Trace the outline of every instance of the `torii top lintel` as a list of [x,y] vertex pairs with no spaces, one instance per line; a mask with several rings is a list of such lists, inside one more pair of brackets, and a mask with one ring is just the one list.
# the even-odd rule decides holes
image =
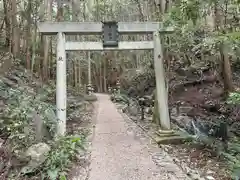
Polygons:
[[[102,22],[40,22],[38,25],[38,29],[42,34],[47,35],[55,35],[59,32],[62,32],[68,35],[80,34],[89,35],[95,35],[99,34],[99,36],[102,32],[102,26],[103,26]],[[159,22],[118,22],[118,32],[121,34],[129,34],[136,33],[134,34],[152,33],[158,31],[162,33],[170,33],[174,31],[173,27],[169,27],[163,28],[163,23]]]

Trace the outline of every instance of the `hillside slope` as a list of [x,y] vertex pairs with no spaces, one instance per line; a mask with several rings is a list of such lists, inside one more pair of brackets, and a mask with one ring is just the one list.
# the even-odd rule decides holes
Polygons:
[[[57,119],[55,113],[55,86],[52,81],[47,84],[42,82],[32,74],[18,64],[6,53],[1,63],[6,65],[10,60],[14,63],[9,63],[7,68],[3,66],[0,76],[0,179],[37,179],[44,175],[49,176],[54,172],[58,177],[62,173],[67,172],[67,168],[74,157],[81,151],[83,151],[84,141],[85,137],[88,133],[87,125],[91,122],[91,118],[93,109],[92,103],[85,100],[86,96],[68,88],[68,105],[67,136],[62,139],[56,140],[54,138],[56,130]],[[48,158],[42,155],[48,152]],[[61,158],[62,164],[57,163]],[[55,159],[51,159],[54,155]]]

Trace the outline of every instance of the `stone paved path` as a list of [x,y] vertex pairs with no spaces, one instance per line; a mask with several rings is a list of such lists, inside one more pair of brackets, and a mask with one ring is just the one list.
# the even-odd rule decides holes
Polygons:
[[[109,96],[101,94],[97,94],[98,98],[98,111],[93,141],[92,144],[91,163],[90,168],[89,180],[163,180],[167,179],[178,180],[188,180],[187,176],[181,171],[161,149],[152,146],[147,138],[143,136],[137,136],[136,131],[137,127],[134,123],[126,122],[119,112],[117,110],[114,104],[110,101]],[[138,132],[142,130],[138,130]]]

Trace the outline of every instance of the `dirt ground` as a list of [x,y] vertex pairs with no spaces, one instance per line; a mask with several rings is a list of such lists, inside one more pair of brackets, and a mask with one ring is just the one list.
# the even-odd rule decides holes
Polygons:
[[[211,179],[213,178],[217,180],[230,180],[229,175],[226,170],[226,162],[222,161],[217,157],[216,158],[216,153],[212,152],[211,150],[197,145],[191,144],[185,143],[187,144],[167,145],[160,145],[161,150],[162,149],[173,158],[174,162],[187,174],[191,177],[203,178],[207,179]],[[156,137],[156,132],[159,128],[151,122],[152,118],[150,116],[146,117],[145,121],[139,121],[140,117],[133,116],[126,114],[130,118],[136,123],[153,139]],[[124,106],[118,103],[119,112]]]

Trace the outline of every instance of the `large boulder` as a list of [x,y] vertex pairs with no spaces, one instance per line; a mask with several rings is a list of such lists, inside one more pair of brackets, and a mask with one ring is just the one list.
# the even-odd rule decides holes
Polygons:
[[43,163],[44,163],[47,158],[47,156],[50,150],[51,150],[50,146],[45,143],[37,143],[39,144],[35,144],[28,148],[25,154],[26,157],[30,157],[30,160],[27,166],[23,167],[22,171],[20,171],[24,174],[32,172],[33,170],[37,168]]

